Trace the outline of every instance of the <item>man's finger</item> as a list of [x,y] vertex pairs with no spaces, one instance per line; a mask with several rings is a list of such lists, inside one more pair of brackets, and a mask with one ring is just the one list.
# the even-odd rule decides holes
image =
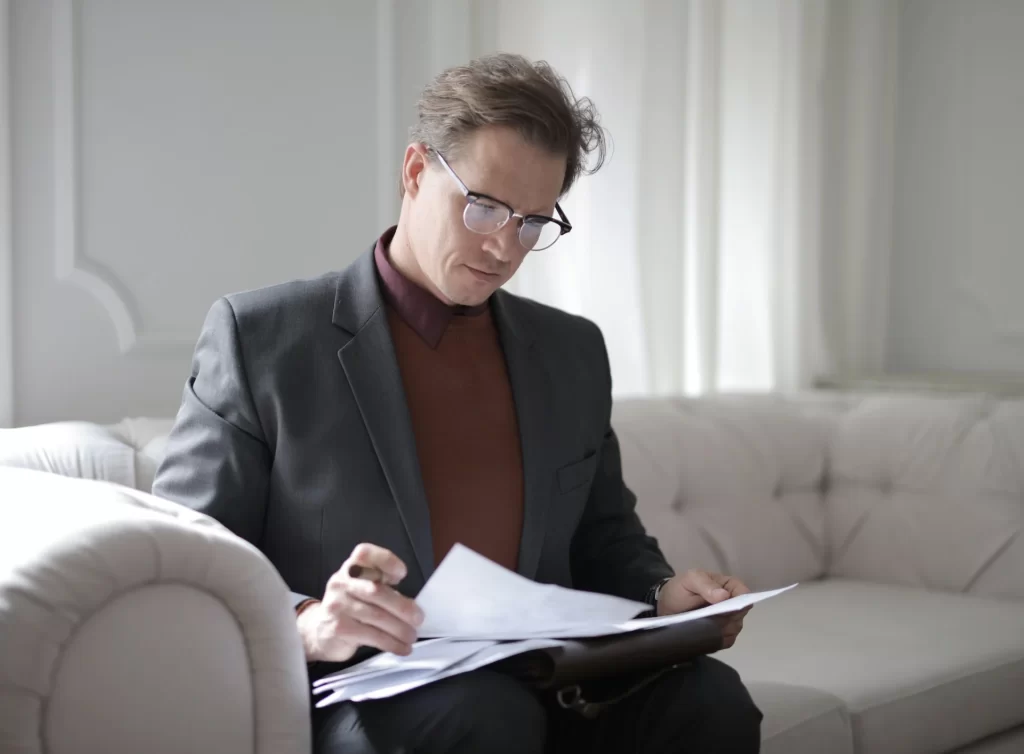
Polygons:
[[345,584],[345,592],[349,595],[362,601],[382,608],[409,625],[415,627],[422,624],[424,617],[422,609],[412,600],[396,591],[389,586],[360,579],[352,579]]
[[703,598],[707,602],[712,604],[720,602],[731,597],[730,593],[708,573],[700,570],[691,570],[684,573],[684,583],[687,589]]
[[353,565],[362,568],[376,568],[383,574],[385,583],[393,585],[400,583],[407,576],[407,569],[403,561],[390,551],[385,548],[368,543],[361,543],[355,547],[350,557],[342,566],[342,572],[348,576]]
[[367,646],[404,656],[410,654],[412,650],[411,644],[408,644],[373,626],[353,621],[355,625],[351,635],[360,645]]
[[735,597],[745,594],[749,594],[751,590],[740,580],[731,576],[722,576],[718,574],[711,574],[713,578],[720,583],[721,586],[728,591],[731,596]]
[[413,644],[417,638],[416,630],[408,623],[400,619],[385,609],[361,600],[351,595],[347,595],[344,610],[345,614],[360,623],[375,627],[404,644],[409,645]]

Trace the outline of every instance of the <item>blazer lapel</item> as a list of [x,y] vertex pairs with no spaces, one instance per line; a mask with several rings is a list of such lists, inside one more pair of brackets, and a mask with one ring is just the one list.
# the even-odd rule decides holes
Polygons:
[[543,362],[533,350],[534,335],[518,299],[500,290],[494,294],[493,308],[504,352],[517,414],[524,467],[524,520],[518,560],[518,573],[530,579],[536,575],[543,544],[554,476],[553,457],[549,447],[552,434],[546,418],[553,415],[550,405],[551,395]]
[[428,505],[422,479],[414,436],[398,364],[377,279],[372,249],[341,275],[337,288],[333,322],[353,334],[352,339],[339,350],[338,355],[409,537],[424,581],[435,569]]

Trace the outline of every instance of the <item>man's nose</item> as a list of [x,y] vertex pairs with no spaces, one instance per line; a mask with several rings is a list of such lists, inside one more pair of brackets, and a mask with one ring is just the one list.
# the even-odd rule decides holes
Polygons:
[[518,223],[514,217],[506,225],[496,232],[488,236],[489,243],[485,245],[485,249],[500,262],[507,264],[514,260],[519,251],[520,244],[518,234],[519,228]]

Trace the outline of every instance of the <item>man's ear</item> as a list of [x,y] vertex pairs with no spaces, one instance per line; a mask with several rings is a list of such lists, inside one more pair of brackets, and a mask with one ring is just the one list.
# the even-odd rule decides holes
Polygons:
[[404,157],[402,172],[402,184],[406,194],[413,198],[417,196],[421,181],[428,165],[428,153],[425,145],[418,143],[412,143],[407,146]]

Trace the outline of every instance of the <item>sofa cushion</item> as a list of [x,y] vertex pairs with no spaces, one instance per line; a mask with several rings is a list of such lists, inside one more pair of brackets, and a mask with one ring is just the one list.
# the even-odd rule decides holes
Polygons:
[[1024,598],[1024,535],[1024,401],[999,401],[982,397],[881,396],[866,398],[840,417],[831,440],[827,518],[831,560],[828,575],[1003,597]]
[[755,703],[764,715],[761,727],[762,742],[761,754],[854,754],[850,715],[841,699],[824,692],[805,687],[769,682],[756,682],[748,685],[748,689]]
[[955,754],[1019,754],[1024,751],[1024,726],[1019,726],[1011,730],[1004,732],[956,750]]
[[620,442],[624,479],[638,497],[637,510],[647,530],[656,536],[668,560],[678,570],[696,567],[738,575],[754,589],[767,589],[821,577],[825,567],[824,475],[832,414],[828,411],[815,412],[778,398],[721,397],[701,399],[658,399],[617,401],[612,421]]
[[716,656],[736,668],[747,683],[770,681],[814,688],[842,699],[850,711],[856,750],[873,754],[943,752],[1024,723],[1024,603],[898,586],[832,579],[803,585],[752,608],[736,646]]

